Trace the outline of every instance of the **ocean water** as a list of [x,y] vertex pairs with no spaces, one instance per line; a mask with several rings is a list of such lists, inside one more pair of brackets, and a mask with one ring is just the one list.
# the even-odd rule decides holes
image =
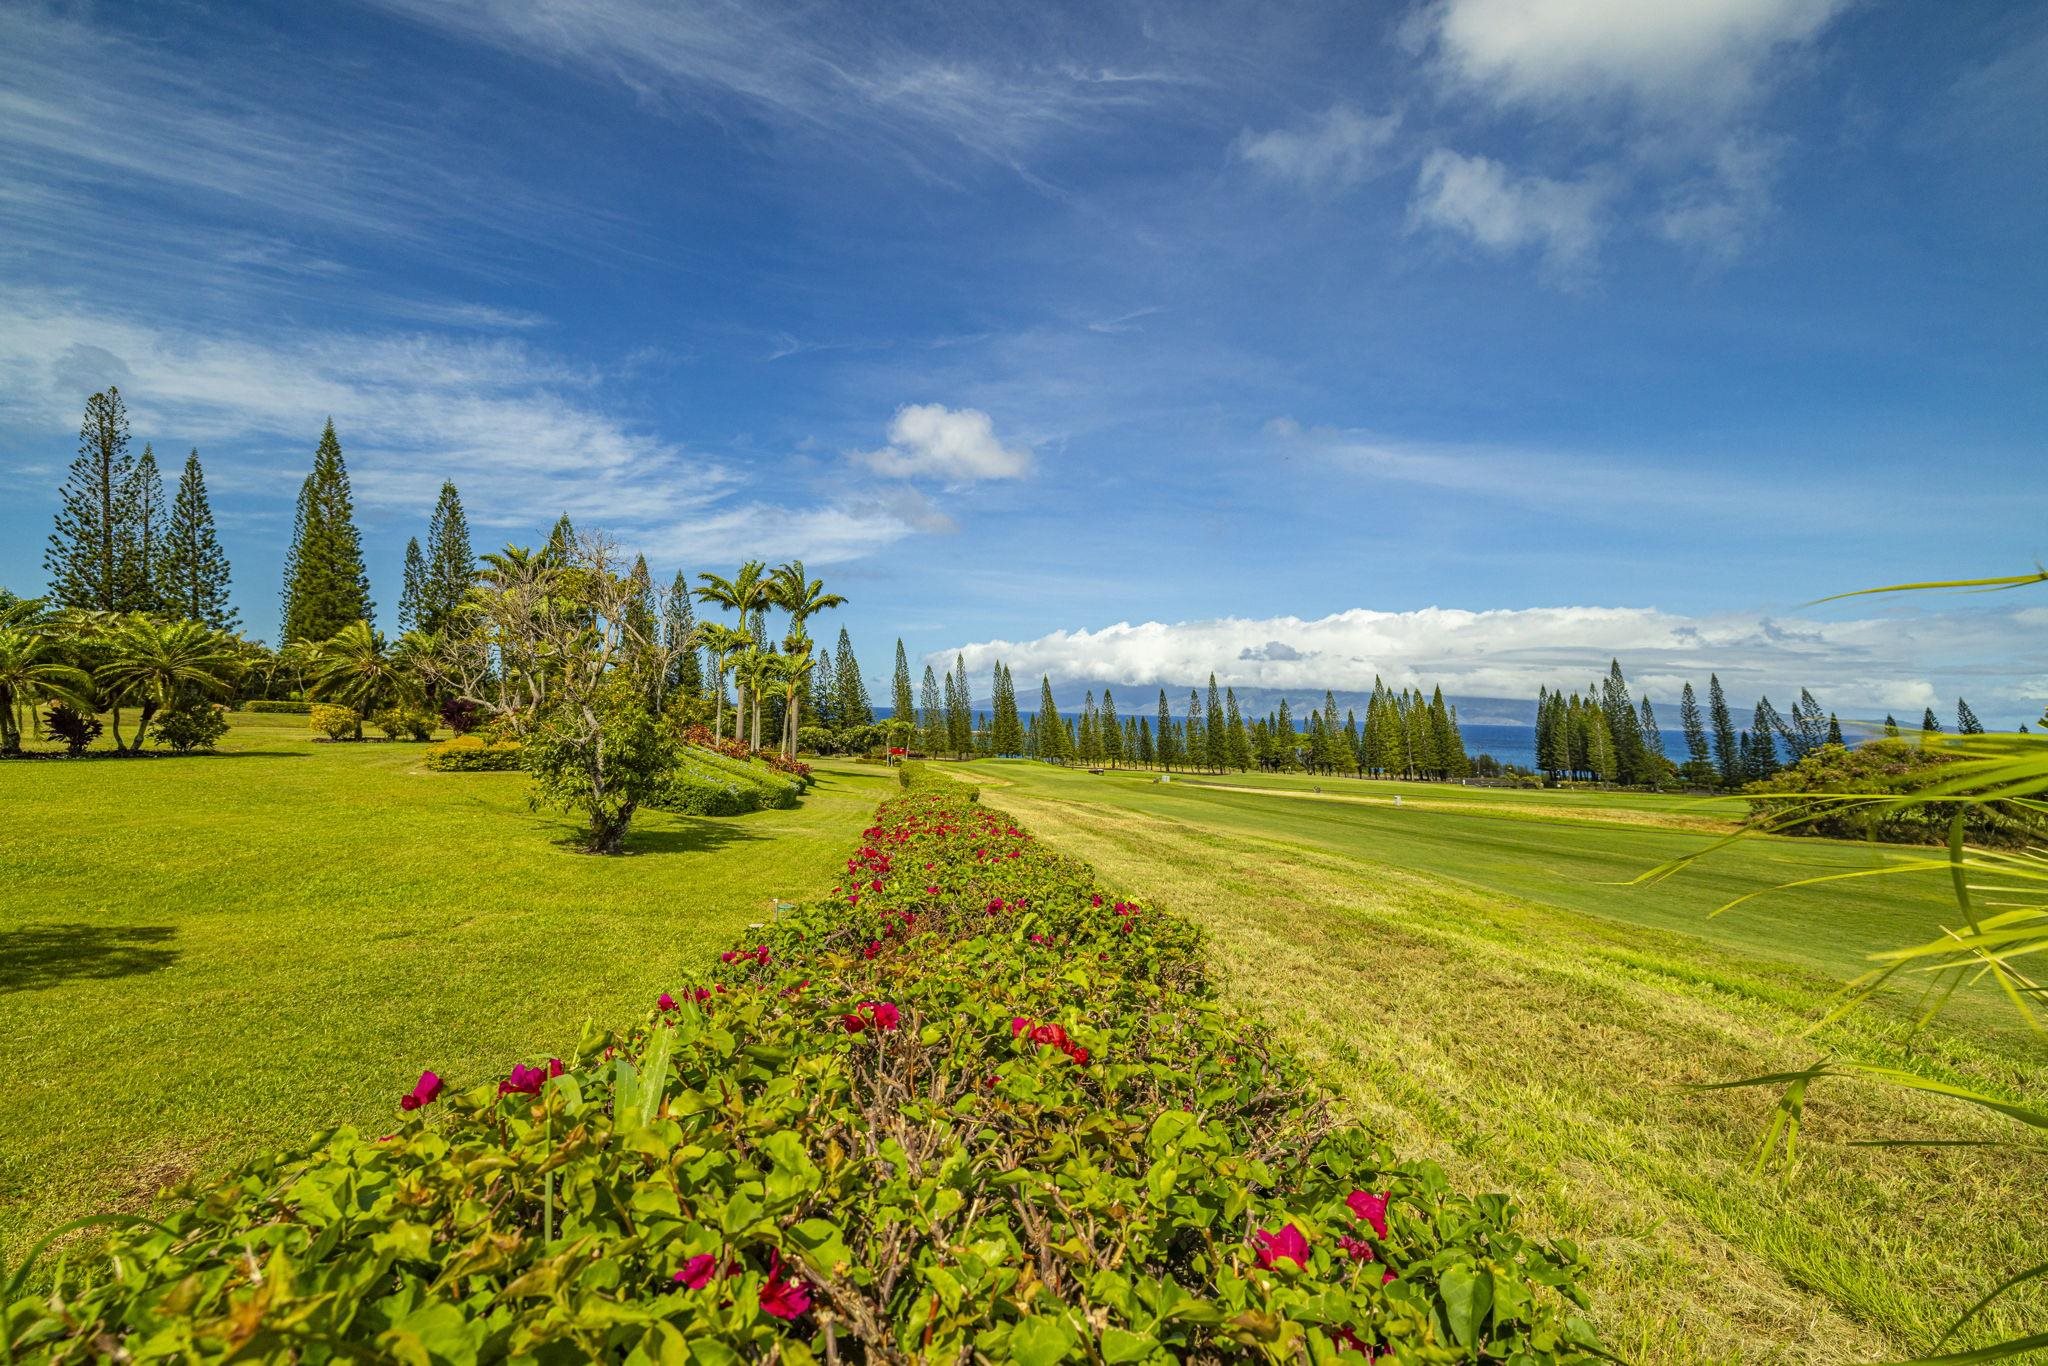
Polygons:
[[[1484,752],[1502,763],[1533,771],[1536,767],[1533,727],[1523,726],[1461,723],[1459,728],[1468,754],[1476,757]],[[1665,754],[1675,762],[1684,763],[1687,754],[1683,732],[1660,728]]]

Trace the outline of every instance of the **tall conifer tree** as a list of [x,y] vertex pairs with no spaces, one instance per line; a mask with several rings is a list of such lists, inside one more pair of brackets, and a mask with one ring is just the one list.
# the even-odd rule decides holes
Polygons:
[[1957,703],[1957,730],[1959,734],[1967,735],[1984,733],[1984,728],[1967,701],[1959,697]]
[[920,747],[928,755],[937,756],[948,748],[948,735],[946,714],[943,708],[937,676],[928,662],[925,667],[920,692],[921,713],[920,722]]
[[[691,593],[687,573],[678,570],[664,605],[663,636],[665,649],[670,658],[667,680],[667,693],[689,697],[699,696],[705,689],[701,655],[694,639],[695,627]],[[813,678],[828,677],[823,659],[812,673]]]
[[1716,674],[1710,674],[1709,699],[1709,715],[1713,737],[1714,757],[1723,785],[1734,788],[1746,780],[1747,759],[1738,744],[1737,735],[1725,694]]
[[168,531],[169,510],[166,504],[161,474],[150,443],[146,442],[132,476],[132,486],[134,572],[137,579],[133,610],[156,614],[163,614],[167,607],[160,592],[164,571],[164,541]]
[[362,554],[360,533],[355,524],[349,482],[341,447],[330,418],[316,450],[313,468],[302,488],[295,539],[288,560],[282,629],[283,641],[326,641],[352,622],[374,618],[374,609]]
[[59,607],[112,612],[134,611],[146,606],[151,589],[140,573],[135,534],[135,462],[128,452],[129,424],[117,386],[88,398],[80,432],[78,451],[60,491],[60,505],[43,559],[52,598]]
[[239,626],[238,615],[229,602],[230,567],[219,544],[197,449],[192,450],[184,465],[166,529],[161,562],[162,574],[157,594],[169,616],[198,621],[219,630],[232,631]]
[[418,538],[409,538],[405,552],[401,595],[398,607],[398,621],[401,632],[413,631],[421,626],[429,589],[429,571]]
[[1680,717],[1689,763],[1704,766],[1709,762],[1710,751],[1701,713],[1692,684],[1688,680],[1683,687],[1681,696]]
[[419,626],[429,631],[445,631],[455,622],[455,615],[475,580],[476,563],[465,515],[455,484],[444,480],[430,521]]
[[896,652],[894,672],[892,679],[891,702],[892,719],[915,725],[915,705],[911,675],[904,644],[900,636],[896,642]]

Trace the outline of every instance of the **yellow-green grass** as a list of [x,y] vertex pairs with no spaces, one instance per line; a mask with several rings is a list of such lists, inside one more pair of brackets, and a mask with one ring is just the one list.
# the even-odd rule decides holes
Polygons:
[[465,1085],[570,1047],[584,1020],[624,1021],[771,912],[773,904],[829,888],[846,846],[890,785],[883,774],[851,768],[827,775],[798,808],[713,821],[650,811],[637,817],[626,857],[601,859],[568,851],[569,818],[528,809],[524,775],[426,772],[418,743],[315,743],[303,716],[238,715],[218,757],[0,763],[0,1037],[8,1041],[5,1085],[0,1087],[0,1256],[15,1257],[42,1231],[91,1209],[140,1206],[160,1184],[303,1139],[334,1123],[381,1124],[424,1067]]
[[[1691,1092],[1686,1086],[1808,1064],[1825,1045],[1848,1056],[1898,1063],[2037,1104],[2048,1098],[2039,1045],[1985,1003],[1909,1042],[1897,1011],[1873,1011],[1806,1041],[1798,1036],[1868,949],[1918,940],[1945,916],[1940,887],[1886,887],[1794,894],[1709,921],[1705,912],[1740,890],[1781,880],[1807,866],[1863,863],[1885,852],[1815,841],[1743,843],[1670,883],[1627,889],[1620,881],[1711,835],[1586,818],[1544,794],[1493,794],[1507,809],[1495,818],[1441,807],[1405,784],[1402,807],[1225,791],[1017,763],[976,763],[962,771],[1053,843],[1096,864],[1108,878],[1206,925],[1233,998],[1274,1024],[1317,1065],[1355,1115],[1409,1154],[1439,1159],[1462,1186],[1510,1191],[1542,1231],[1576,1240],[1591,1259],[1590,1289],[1611,1345],[1633,1361],[1868,1361],[1930,1349],[1953,1315],[2010,1272],[2044,1259],[2039,1197],[2048,1162],[1988,1149],[1890,1149],[1850,1146],[1853,1138],[1929,1134],[2014,1138],[2016,1128],[1867,1085],[1837,1083],[1816,1091],[1804,1162],[1788,1181],[1750,1171],[1770,1102],[1764,1092]],[[2048,1321],[2048,1296],[2026,1291],[1970,1340]],[[1589,805],[1624,810],[1634,798],[1602,794]]]

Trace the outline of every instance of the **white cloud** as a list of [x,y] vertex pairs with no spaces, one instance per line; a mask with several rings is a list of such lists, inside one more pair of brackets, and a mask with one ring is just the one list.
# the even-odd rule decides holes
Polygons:
[[974,408],[950,409],[939,403],[899,407],[888,429],[888,445],[880,450],[855,453],[855,459],[884,475],[899,478],[930,476],[957,483],[979,480],[1020,478],[1031,470],[1032,454],[1026,446],[1007,446],[997,438],[990,414]]
[[1737,105],[1755,93],[1767,62],[1782,49],[1810,41],[1849,0],[1448,0],[1433,12],[1435,35],[1443,62],[1459,81],[1485,89],[1504,102],[1573,104],[1618,94],[1646,105],[1688,108]]
[[1138,687],[1187,686],[1215,674],[1221,685],[1318,693],[1326,688],[1365,692],[1377,676],[1393,687],[1441,685],[1454,696],[1533,698],[1539,686],[1582,689],[1618,657],[1638,690],[1661,704],[1673,703],[1688,679],[1703,693],[1713,672],[1736,700],[1773,692],[1782,704],[1805,686],[1845,718],[1873,718],[1951,704],[1959,692],[1985,714],[2017,719],[2038,714],[2041,698],[2030,685],[2048,666],[2041,625],[2048,624],[2048,609],[1926,610],[1910,607],[1852,620],[1825,620],[1731,613],[1699,618],[1647,608],[1573,606],[1476,612],[1432,607],[1403,613],[1355,609],[1315,619],[1293,617],[1115,624],[1098,630],[1062,630],[1028,641],[989,640],[934,653],[934,661],[964,654],[971,676],[983,676],[999,659],[1023,677]]
[[1311,189],[1326,186],[1348,186],[1362,180],[1383,152],[1394,140],[1402,117],[1398,111],[1369,118],[1350,105],[1341,102],[1302,126],[1254,133],[1246,129],[1235,144],[1235,154],[1271,176]]
[[194,335],[49,296],[16,295],[0,302],[0,372],[18,378],[0,391],[0,413],[27,430],[62,431],[74,424],[85,393],[112,381],[123,387],[136,437],[172,451],[198,444],[208,456],[209,481],[220,491],[256,493],[286,509],[325,418],[332,415],[344,444],[357,501],[369,514],[425,515],[443,478],[462,486],[472,522],[492,528],[532,528],[566,512],[640,547],[685,550],[693,557],[792,556],[833,563],[871,552],[919,531],[948,529],[943,515],[903,490],[852,488],[817,506],[791,506],[750,496],[753,481],[739,464],[699,455],[605,410],[603,376],[545,355],[522,340],[469,333],[296,331],[285,341],[233,334]]
[[1655,224],[1665,240],[1696,250],[1715,261],[1726,262],[1739,255],[1771,210],[1771,190],[1778,159],[1777,147],[1763,139],[1727,137],[1712,151],[1702,174],[1669,189]]
[[1611,191],[1597,180],[1561,181],[1538,176],[1516,176],[1498,161],[1439,148],[1424,158],[1410,210],[1412,222],[1456,232],[1494,253],[1509,254],[1528,246],[1539,249],[1549,270],[1568,277],[1588,265],[1601,236],[1603,207]]

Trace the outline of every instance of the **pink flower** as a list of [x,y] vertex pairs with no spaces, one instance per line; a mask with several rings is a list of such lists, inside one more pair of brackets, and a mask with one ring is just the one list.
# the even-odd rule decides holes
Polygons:
[[1371,1226],[1378,1237],[1383,1238],[1388,1237],[1388,1224],[1385,1216],[1391,1196],[1370,1194],[1362,1190],[1354,1189],[1345,1202],[1354,1216]]
[[564,1063],[558,1058],[551,1058],[549,1062],[548,1074],[550,1078],[562,1076],[566,1070]]
[[883,883],[878,879],[870,881],[869,890],[873,892],[881,892],[883,889]]
[[1096,894],[1091,897],[1091,907],[1100,908],[1104,903],[1104,899],[1100,894]]
[[1050,943],[1049,939],[1045,935],[1034,933],[1028,937],[1030,942],[1039,945],[1046,945]]
[[844,1013],[842,1017],[842,1027],[848,1034],[856,1034],[861,1032],[866,1028],[867,1022],[859,1013]]
[[872,939],[867,942],[862,951],[862,958],[871,960],[877,956],[881,949],[881,941]]
[[705,1252],[688,1258],[672,1277],[673,1282],[692,1290],[701,1290],[712,1280],[716,1267],[716,1256]]
[[994,898],[988,904],[987,909],[990,914],[994,914],[1003,910],[1005,903],[1001,898]]
[[693,1001],[700,1003],[705,1002],[709,1000],[713,994],[711,989],[701,987],[694,990],[693,995]]
[[670,993],[664,992],[658,999],[657,1005],[659,1010],[663,1012],[673,1011],[677,1008],[675,1000]]
[[412,1091],[401,1097],[400,1106],[403,1111],[412,1111],[434,1101],[445,1088],[445,1082],[433,1071],[424,1071]]
[[771,954],[766,945],[760,945],[754,950],[752,955],[759,965],[766,966],[771,960]]
[[928,885],[925,890],[928,895],[935,896],[940,894],[940,887],[936,885]]
[[499,1095],[514,1094],[538,1095],[548,1074],[539,1068],[530,1068],[522,1064],[515,1064],[508,1078],[500,1083],[498,1089]]
[[761,1310],[771,1316],[786,1320],[792,1320],[800,1316],[811,1307],[809,1289],[799,1282],[784,1279],[777,1255],[771,1269],[768,1281],[761,1289],[759,1300]]
[[1292,1260],[1298,1269],[1305,1269],[1309,1257],[1308,1242],[1296,1226],[1289,1222],[1277,1233],[1264,1229],[1257,1229],[1254,1234],[1258,1264],[1265,1268],[1271,1268],[1280,1260]]
[[852,893],[847,896],[848,904],[857,904],[860,898],[859,893]]
[[900,1010],[895,1004],[886,1002],[864,1002],[857,1008],[866,1014],[876,1028],[886,1031],[892,1031],[898,1028],[900,1023]]
[[1376,1252],[1369,1243],[1345,1235],[1340,1237],[1339,1244],[1343,1251],[1353,1260],[1368,1262],[1376,1260]]
[[1028,1018],[1019,1016],[1012,1019],[1011,1024],[1013,1039],[1031,1027],[1033,1022]]
[[737,951],[730,950],[721,953],[720,958],[721,962],[729,964],[733,962],[742,955]]

